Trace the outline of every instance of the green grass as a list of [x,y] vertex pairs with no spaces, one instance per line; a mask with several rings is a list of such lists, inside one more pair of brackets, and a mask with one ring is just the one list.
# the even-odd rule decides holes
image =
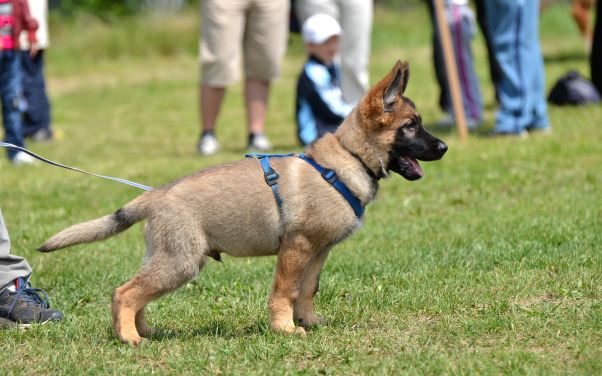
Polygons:
[[[366,210],[364,229],[334,249],[324,267],[316,309],[330,321],[304,338],[280,336],[269,331],[266,299],[271,286],[275,258],[234,259],[226,256],[223,265],[211,261],[196,280],[149,306],[148,322],[172,333],[136,349],[120,344],[111,333],[109,307],[112,290],[137,272],[144,250],[141,225],[107,241],[43,255],[34,250],[43,240],[68,225],[109,213],[139,194],[138,189],[47,166],[15,168],[0,160],[0,203],[11,234],[14,254],[26,256],[34,269],[33,282],[50,294],[54,305],[65,313],[65,321],[21,331],[0,331],[0,374],[286,374],[602,374],[602,210],[602,107],[550,108],[553,135],[519,140],[483,137],[491,129],[494,107],[482,39],[473,43],[487,106],[487,124],[463,144],[454,132],[435,132],[451,146],[443,161],[424,164],[425,178],[413,183],[395,175],[382,183],[377,200]],[[52,159],[98,173],[113,175],[156,186],[211,165],[243,157],[246,134],[240,84],[229,90],[217,132],[226,150],[217,156],[202,158],[193,153],[198,131],[197,98],[197,9],[160,21],[143,17],[110,27],[88,19],[53,27],[47,69],[58,140],[49,145],[31,144],[32,149]],[[423,8],[377,11],[370,68],[372,83],[384,75],[398,57],[411,61],[411,77],[407,93],[415,102],[427,124],[441,116],[436,103],[437,90],[430,58],[430,23]],[[588,63],[567,6],[555,6],[542,14],[542,39],[548,87],[565,71],[575,68],[588,77]],[[283,76],[274,86],[267,130],[279,151],[297,151],[292,114],[295,78],[304,59],[299,37],[293,35],[283,67]]]

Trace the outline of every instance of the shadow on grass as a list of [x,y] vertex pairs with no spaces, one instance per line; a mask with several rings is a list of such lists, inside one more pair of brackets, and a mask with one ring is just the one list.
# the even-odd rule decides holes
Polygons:
[[572,51],[570,52],[561,52],[554,54],[545,54],[543,57],[545,63],[553,63],[574,62],[579,62],[587,60],[589,58],[585,52],[578,52]]
[[[251,323],[245,326],[239,326],[219,320],[214,320],[194,329],[187,328],[177,329],[170,329],[156,328],[157,332],[145,339],[152,341],[161,341],[179,339],[184,339],[194,337],[218,337],[226,339],[231,339],[245,337],[250,337],[258,335],[264,335],[269,332],[268,328],[265,323],[259,321]],[[106,332],[107,338],[119,341],[115,336],[112,330],[108,328]]]

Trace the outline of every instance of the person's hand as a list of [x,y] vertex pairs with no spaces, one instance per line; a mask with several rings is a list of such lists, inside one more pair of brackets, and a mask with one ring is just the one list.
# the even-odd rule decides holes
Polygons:
[[35,45],[32,44],[29,51],[31,58],[35,58],[37,55],[39,50],[38,49]]

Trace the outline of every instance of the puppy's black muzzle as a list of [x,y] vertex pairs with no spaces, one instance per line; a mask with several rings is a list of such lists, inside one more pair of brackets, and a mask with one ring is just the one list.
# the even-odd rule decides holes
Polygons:
[[416,156],[416,159],[423,161],[432,161],[441,159],[448,149],[448,146],[444,142],[439,139],[435,137],[431,136],[433,140],[429,144],[425,151]]
[[401,137],[396,140],[396,148],[399,154],[409,156],[418,160],[425,161],[432,161],[441,159],[448,149],[448,146],[441,140],[433,136],[423,128],[421,126],[420,128],[413,137]]

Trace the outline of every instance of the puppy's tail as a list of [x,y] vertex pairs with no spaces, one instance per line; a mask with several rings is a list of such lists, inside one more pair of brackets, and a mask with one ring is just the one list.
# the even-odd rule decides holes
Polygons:
[[42,252],[49,252],[77,244],[88,243],[106,239],[127,229],[137,222],[147,217],[148,213],[147,205],[155,192],[150,191],[141,195],[112,214],[71,226],[53,236],[41,245],[38,250]]

